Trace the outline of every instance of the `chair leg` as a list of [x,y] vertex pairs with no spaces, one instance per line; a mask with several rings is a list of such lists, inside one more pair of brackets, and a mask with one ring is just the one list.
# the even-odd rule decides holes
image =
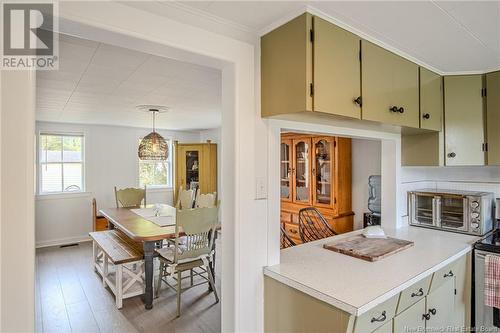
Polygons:
[[116,281],[115,285],[116,295],[115,294],[117,308],[120,309],[122,308],[123,294],[123,266],[121,265],[117,265],[115,266],[116,270]]
[[190,273],[190,281],[192,287],[194,284],[194,283],[193,268],[192,270],[191,268]]
[[180,317],[181,299],[181,273],[179,270],[177,273],[177,317]]
[[105,289],[107,285],[106,280],[106,279],[108,275],[108,259],[107,255],[103,253],[103,269],[102,280],[103,286]]
[[208,275],[209,283],[214,293],[214,295],[216,299],[216,303],[218,303],[219,302],[219,298],[216,289],[214,277],[212,273],[212,271],[209,266],[208,264],[206,267],[206,268]]
[[165,264],[161,261],[160,260],[159,275],[157,282],[155,293],[155,298],[158,298],[159,296],[159,292],[161,287],[162,279],[164,272],[164,266]]

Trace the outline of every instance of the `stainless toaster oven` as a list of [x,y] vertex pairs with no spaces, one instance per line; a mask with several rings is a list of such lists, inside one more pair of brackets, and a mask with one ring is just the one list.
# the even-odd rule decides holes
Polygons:
[[440,229],[457,232],[475,235],[483,235],[492,230],[494,218],[494,194],[489,192],[477,192],[465,191],[424,189],[415,191],[408,192],[409,214],[409,223],[412,225]]

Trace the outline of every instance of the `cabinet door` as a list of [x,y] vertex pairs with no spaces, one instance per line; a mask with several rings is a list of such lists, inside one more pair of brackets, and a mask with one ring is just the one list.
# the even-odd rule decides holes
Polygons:
[[426,323],[426,328],[428,331],[435,332],[445,331],[447,326],[452,326],[455,322],[454,318],[455,296],[455,283],[454,279],[450,279],[426,297],[427,304],[426,305],[426,313],[430,316]]
[[262,117],[267,117],[282,114],[307,111],[312,111],[312,97],[310,93],[310,85],[312,81],[312,44],[309,39],[312,26],[312,14],[305,13],[261,37],[261,111]]
[[205,167],[202,162],[203,161],[202,154],[202,149],[198,146],[186,146],[183,150],[183,157],[181,158],[184,163],[181,168],[181,174],[182,182],[184,185],[184,189],[192,189],[197,190],[200,186],[200,169],[203,169]]
[[[394,54],[366,41],[362,41],[362,90],[363,96],[362,119],[371,120],[394,125],[419,128],[418,85],[418,66]],[[395,106],[399,111],[393,111]]]
[[484,130],[482,88],[482,75],[468,75],[466,76],[448,76],[444,78],[445,102],[445,161],[446,165],[454,166],[465,165],[485,165],[485,155],[482,149],[484,141]]
[[401,313],[394,317],[394,332],[424,332],[425,325],[425,321],[424,314],[426,313],[425,302],[425,297]]
[[310,204],[312,202],[311,193],[312,188],[310,183],[311,179],[311,139],[306,138],[304,139],[299,139],[293,140],[293,157],[294,161],[293,172],[293,202]]
[[281,143],[280,153],[281,161],[280,169],[280,173],[281,195],[281,200],[288,201],[292,201],[292,188],[291,184],[292,180],[291,176],[292,174],[292,156],[291,151],[292,147],[292,143],[291,139],[283,139]]
[[328,113],[360,119],[361,117],[361,110],[360,105],[356,104],[355,100],[361,96],[361,78],[359,54],[360,48],[360,38],[355,35],[332,24],[318,17],[313,17],[314,33],[314,96],[313,107],[314,111]]
[[439,75],[424,68],[420,67],[420,120],[421,128],[430,130],[441,131],[442,127],[443,104],[443,100],[442,77]]
[[313,138],[313,164],[312,168],[313,198],[313,204],[316,206],[321,206],[331,208],[333,204],[334,174],[334,151],[335,137],[320,137],[318,138]]
[[500,165],[500,132],[498,128],[500,121],[500,72],[486,74],[487,102],[487,128],[488,158],[488,165]]

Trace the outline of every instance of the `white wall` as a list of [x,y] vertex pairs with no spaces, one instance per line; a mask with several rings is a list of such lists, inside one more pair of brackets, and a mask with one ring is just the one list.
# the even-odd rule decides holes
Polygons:
[[[85,133],[85,193],[39,195],[36,199],[36,208],[35,221],[37,246],[44,246],[69,243],[83,240],[88,238],[88,232],[92,230],[92,223],[91,200],[95,197],[99,208],[115,206],[114,191],[114,186],[120,188],[138,186],[138,167],[137,148],[140,137],[144,136],[149,133],[151,129],[111,126],[89,125],[80,125],[59,123],[37,122],[36,133],[43,131]],[[200,131],[172,131],[158,130],[160,134],[166,138],[183,142],[200,142]],[[171,204],[173,196],[172,189],[148,189],[147,198],[148,203],[158,202]]]
[[1,152],[1,209],[0,218],[1,223],[0,246],[1,259],[0,264],[1,297],[0,304],[0,332],[34,332],[34,274],[35,266],[33,221],[34,217],[34,165],[33,161],[34,151],[34,129],[35,73],[27,70],[19,71],[2,71],[1,76],[0,103],[1,107],[1,128],[0,132]]
[[354,219],[354,229],[362,228],[363,224],[363,213],[368,212],[368,199],[369,195],[368,188],[368,177],[372,175],[381,175],[381,142],[377,140],[352,139],[352,209],[355,214]]

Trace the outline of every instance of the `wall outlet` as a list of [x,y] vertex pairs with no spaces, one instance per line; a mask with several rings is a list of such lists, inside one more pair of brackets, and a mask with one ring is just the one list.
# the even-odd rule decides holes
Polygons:
[[256,190],[255,199],[258,200],[267,199],[267,181],[265,177],[256,177]]

